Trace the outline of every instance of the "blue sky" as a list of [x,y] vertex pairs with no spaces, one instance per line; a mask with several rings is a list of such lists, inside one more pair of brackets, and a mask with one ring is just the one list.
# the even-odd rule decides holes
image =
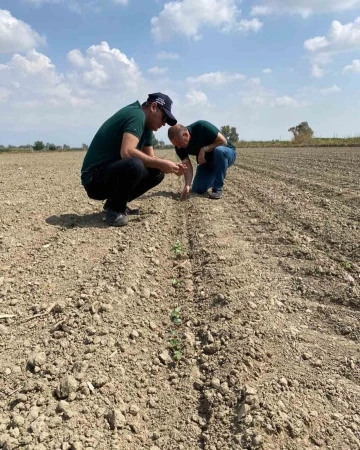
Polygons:
[[[173,99],[173,111],[179,122],[186,125],[198,119],[208,120],[219,127],[226,124],[236,127],[242,140],[291,139],[288,128],[306,120],[318,136],[360,136],[360,0],[181,0],[168,2],[163,0],[0,0],[0,145],[21,145],[39,140],[75,146],[90,142],[98,127],[121,107],[136,100],[144,101],[150,92],[162,91]],[[155,136],[167,141],[167,130],[164,126]]]

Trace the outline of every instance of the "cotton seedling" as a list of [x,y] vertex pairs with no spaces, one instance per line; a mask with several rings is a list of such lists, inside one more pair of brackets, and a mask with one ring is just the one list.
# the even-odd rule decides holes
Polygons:
[[180,286],[181,284],[181,280],[177,279],[178,278],[173,278],[172,281],[172,286],[176,288]]
[[182,323],[181,314],[181,308],[179,307],[175,307],[171,314],[171,319],[174,324],[180,324]]
[[183,357],[182,346],[181,341],[178,336],[177,331],[174,330],[172,333],[172,337],[169,342],[172,353],[172,359],[175,361],[180,361]]
[[173,245],[172,250],[177,258],[179,258],[183,255],[184,251],[182,244],[179,240],[176,240],[175,244]]

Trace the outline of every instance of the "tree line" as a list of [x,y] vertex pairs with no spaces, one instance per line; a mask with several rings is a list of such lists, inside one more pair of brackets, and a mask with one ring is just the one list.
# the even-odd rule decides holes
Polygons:
[[[288,132],[293,133],[293,143],[298,144],[309,144],[314,136],[314,132],[308,124],[308,122],[302,122],[296,126],[288,128]],[[32,149],[36,151],[48,150],[52,151],[57,150],[69,150],[70,146],[66,144],[62,145],[57,145],[53,143],[45,143],[39,140],[32,145],[28,144],[16,147],[10,144],[7,148],[9,150],[18,148],[25,149]],[[228,125],[223,125],[220,129],[221,134],[235,145],[240,142],[238,133],[236,127]],[[158,140],[154,135],[153,140],[153,147],[159,149],[173,148],[171,144],[167,144],[162,140]],[[80,148],[86,152],[88,149],[88,144],[83,143]],[[5,149],[5,145],[0,145],[0,149]]]

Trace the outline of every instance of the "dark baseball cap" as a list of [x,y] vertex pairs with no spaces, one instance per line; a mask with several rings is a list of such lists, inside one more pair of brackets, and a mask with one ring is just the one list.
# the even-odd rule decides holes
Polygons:
[[167,116],[167,118],[166,123],[171,126],[176,125],[177,121],[171,112],[171,106],[173,102],[172,101],[169,96],[160,92],[156,93],[153,93],[148,95],[148,96],[147,102],[156,102],[163,110]]

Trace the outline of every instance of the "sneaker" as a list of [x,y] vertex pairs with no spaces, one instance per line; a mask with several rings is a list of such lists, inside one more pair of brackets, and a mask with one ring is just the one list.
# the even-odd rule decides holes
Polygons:
[[138,208],[134,208],[132,209],[128,207],[126,207],[125,212],[126,215],[140,215],[140,209]]
[[[126,207],[125,210],[125,215],[140,215],[140,209],[138,208],[130,209],[132,208]],[[109,203],[110,202],[108,198],[103,206],[103,210],[106,211],[110,209],[111,209]]]
[[107,208],[106,212],[105,221],[111,226],[119,227],[127,225],[128,221],[128,219],[125,213],[126,212],[117,212],[113,210]]
[[223,194],[223,190],[221,189],[217,190],[213,189],[211,193],[209,194],[209,198],[212,199],[221,199]]

